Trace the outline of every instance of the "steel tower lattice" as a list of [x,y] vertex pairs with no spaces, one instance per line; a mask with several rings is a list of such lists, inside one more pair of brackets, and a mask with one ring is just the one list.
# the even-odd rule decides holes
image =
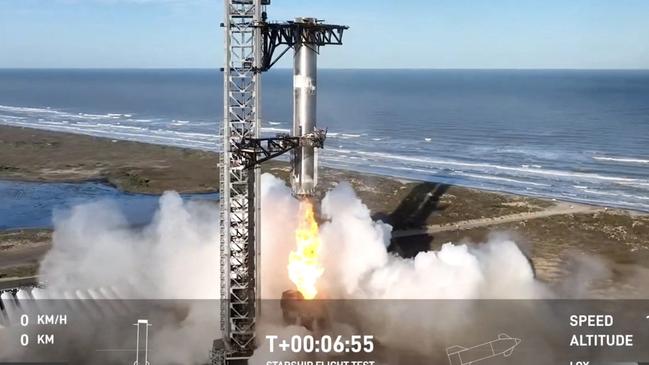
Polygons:
[[[295,135],[282,134],[269,138],[260,138],[261,72],[267,71],[288,50],[300,42],[317,46],[342,43],[342,31],[348,27],[316,23],[296,25],[292,22],[282,23],[267,23],[265,9],[271,0],[225,0],[225,20],[222,26],[225,30],[224,101],[224,115],[222,133],[223,150],[220,159],[220,187],[221,291],[221,326],[223,338],[215,340],[211,355],[212,364],[245,363],[255,350],[255,328],[259,305],[255,302],[261,297],[260,292],[260,163],[301,147],[322,148],[326,137],[326,130],[316,129],[305,134]],[[273,58],[274,51],[281,46],[287,47],[277,58]]]
[[241,141],[260,138],[260,99],[260,75],[257,71],[260,51],[260,30],[254,26],[261,20],[262,0],[225,0],[225,44],[223,150],[221,157],[220,195],[221,203],[221,296],[226,299],[221,305],[221,326],[228,349],[228,359],[248,358],[254,349],[255,333],[257,279],[259,250],[257,238],[259,231],[259,184],[255,184],[260,174],[259,166],[248,168],[243,154],[237,152]]

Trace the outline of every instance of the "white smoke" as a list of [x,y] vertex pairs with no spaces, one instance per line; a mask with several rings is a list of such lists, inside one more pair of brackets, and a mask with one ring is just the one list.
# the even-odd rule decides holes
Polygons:
[[261,267],[262,289],[261,296],[265,299],[279,299],[284,291],[294,287],[287,275],[288,256],[295,246],[295,233],[299,208],[299,202],[291,195],[291,191],[281,179],[269,174],[263,174],[261,180],[262,221],[261,230]]
[[[160,364],[199,364],[207,362],[212,340],[220,336],[219,315],[219,301],[199,301],[195,299],[220,299],[220,277],[218,209],[214,203],[184,201],[176,192],[167,192],[160,198],[159,208],[150,224],[142,227],[131,227],[116,205],[108,200],[79,205],[66,212],[57,212],[54,217],[53,245],[41,264],[39,276],[46,284],[47,297],[71,299],[69,293],[74,293],[79,289],[99,294],[111,289],[112,297],[102,294],[102,298],[117,299],[177,299],[183,301],[187,311],[152,321],[150,343],[151,361]],[[84,346],[93,350],[97,348],[134,348],[134,327],[129,325],[139,318],[131,318],[124,323],[110,322],[91,343],[84,342],[88,337],[58,347],[58,352],[67,352],[71,356],[82,356],[84,362],[110,359],[113,353],[88,351]],[[103,302],[102,308],[125,308],[121,303]],[[72,323],[72,331],[81,323]],[[141,302],[132,302],[135,307]],[[123,317],[129,314],[118,312]]]
[[[451,306],[440,306],[432,313],[429,302],[420,302],[420,307],[415,304],[402,305],[404,299],[445,299],[540,298],[550,293],[535,280],[532,266],[513,240],[501,236],[481,244],[445,244],[437,251],[422,252],[412,259],[405,259],[389,253],[387,249],[390,243],[392,227],[382,222],[372,220],[370,212],[347,183],[340,183],[323,198],[320,211],[323,222],[320,227],[322,254],[325,270],[320,286],[323,296],[330,299],[364,299],[354,316],[365,333],[372,333],[383,345],[429,356],[442,336],[449,338],[459,335],[479,320],[470,301]],[[274,250],[282,243],[276,241],[278,236],[286,237],[283,230],[277,235],[270,232],[263,237],[264,241],[273,240]],[[265,195],[264,208],[278,205],[274,199],[286,199],[281,195]],[[282,182],[265,175],[264,184],[284,186]],[[413,341],[409,333],[419,333],[418,341]],[[289,247],[278,250],[284,258]],[[278,223],[267,228],[283,229]],[[293,205],[289,217],[294,216],[296,209]],[[268,218],[275,219],[264,214],[264,225]],[[436,315],[421,317],[429,313]]]
[[[111,202],[98,202],[76,206],[68,212],[56,214],[53,247],[41,264],[40,275],[53,291],[128,284],[129,290],[125,292],[128,298],[165,299],[219,299],[219,280],[218,207],[207,203],[184,202],[177,193],[167,192],[160,199],[160,208],[149,225],[139,228],[130,227],[126,219]],[[387,252],[392,226],[372,220],[369,209],[359,199],[349,184],[342,183],[326,194],[321,204],[321,214],[324,220],[320,228],[325,273],[320,284],[328,298],[381,299],[466,299],[489,298],[534,298],[542,293],[528,261],[513,241],[501,238],[477,245],[463,245],[446,244],[438,251],[421,252],[413,259],[403,259]],[[263,298],[279,298],[282,291],[293,288],[286,273],[288,255],[295,245],[294,231],[297,224],[298,203],[282,180],[265,173],[262,177],[262,262]]]
[[[177,193],[167,192],[161,197],[159,210],[150,224],[143,227],[131,227],[115,205],[108,202],[85,204],[56,215],[52,249],[42,262],[40,276],[53,292],[108,286],[121,287],[125,298],[167,299],[220,299],[218,207],[214,204],[183,201]],[[325,272],[319,284],[325,298],[348,299],[448,299],[537,298],[550,296],[549,291],[535,279],[531,264],[511,239],[499,237],[480,244],[445,244],[437,251],[420,252],[414,259],[404,259],[388,252],[392,227],[382,222],[372,220],[369,209],[359,199],[349,184],[340,183],[324,197],[319,210],[324,221],[321,225],[322,255]],[[261,270],[263,299],[280,298],[283,291],[293,288],[286,271],[289,253],[295,246],[295,231],[299,204],[283,181],[265,173],[262,177],[262,213]],[[194,307],[179,324],[160,323],[152,332],[152,348],[159,349],[154,360],[160,364],[174,363],[195,364],[206,362],[212,339],[218,337],[219,307]],[[406,347],[414,342],[435,342],[439,334],[471,320],[464,309],[438,315],[445,320],[423,321],[419,317],[390,312],[388,306],[378,306],[359,315],[358,320],[380,337],[383,343]],[[429,337],[415,341],[404,337],[394,328],[419,326]],[[263,313],[275,321],[281,316]]]
[[[392,227],[385,223],[372,220],[370,212],[347,183],[340,183],[323,198],[321,205],[321,214],[324,221],[321,225],[322,253],[325,272],[320,284],[327,298],[352,299],[468,299],[501,298],[536,298],[547,293],[535,279],[530,263],[513,241],[500,238],[476,245],[446,243],[440,250],[419,253],[414,259],[405,259],[388,253]],[[280,280],[282,285],[277,285],[278,268],[284,269],[287,255],[295,243],[292,234],[295,227],[294,217],[297,213],[297,202],[290,197],[290,191],[282,181],[270,175],[263,175],[262,180],[264,188],[262,193],[263,219],[262,249],[267,258],[262,265],[270,275],[264,275],[268,296],[277,298],[281,291],[293,287],[285,280]]]
[[160,199],[158,211],[149,225],[139,228],[130,227],[124,216],[110,200],[79,205],[66,212],[54,213],[54,223],[53,246],[41,263],[39,276],[47,283],[49,290],[54,292],[82,288],[92,288],[117,285],[126,288],[121,290],[128,299],[216,299],[220,297],[219,275],[218,212],[215,206],[197,202],[184,202],[176,192],[167,192]]
[[[422,252],[412,259],[404,259],[388,252],[392,229],[390,225],[372,219],[370,212],[347,183],[340,183],[325,195],[320,208],[322,222],[320,228],[324,274],[319,285],[323,298],[366,300],[356,307],[355,320],[366,333],[372,333],[383,345],[429,356],[442,336],[446,338],[459,337],[481,319],[470,300],[451,306],[439,306],[431,313],[430,302],[421,302],[421,308],[415,304],[401,305],[405,299],[531,299],[551,296],[550,291],[536,280],[530,263],[514,241],[502,235],[495,236],[487,242],[478,244],[445,244],[437,251]],[[290,191],[282,181],[270,175],[264,175],[262,197],[263,233],[262,237],[264,298],[278,298],[282,291],[294,287],[284,275],[288,254],[295,244],[293,235],[298,204],[290,195]],[[407,333],[422,334],[415,342]],[[436,315],[422,317],[426,312]],[[260,359],[269,358],[259,354]]]

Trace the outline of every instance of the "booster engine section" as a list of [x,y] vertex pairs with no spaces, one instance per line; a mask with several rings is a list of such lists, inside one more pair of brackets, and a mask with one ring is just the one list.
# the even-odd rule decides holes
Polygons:
[[[294,115],[292,132],[293,136],[305,138],[313,135],[316,130],[317,67],[318,44],[309,43],[309,38],[305,37],[306,31],[298,36],[298,40],[294,47],[294,75],[293,79],[294,99]],[[292,174],[291,183],[294,194],[299,197],[313,196],[317,182],[317,151],[313,143],[303,143],[300,147],[295,149],[292,156]],[[295,23],[301,23],[306,25],[317,24],[316,18],[297,18]]]

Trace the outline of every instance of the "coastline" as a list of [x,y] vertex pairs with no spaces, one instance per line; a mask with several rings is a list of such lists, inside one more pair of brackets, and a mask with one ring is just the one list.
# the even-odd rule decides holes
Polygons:
[[[375,217],[393,225],[395,232],[391,247],[392,251],[406,257],[412,257],[419,251],[437,247],[444,242],[484,242],[494,232],[509,232],[535,264],[537,274],[541,279],[551,282],[567,275],[564,266],[570,262],[563,253],[574,250],[604,257],[614,268],[618,265],[638,265],[649,268],[649,215],[632,211],[482,190],[431,182],[415,181],[323,167],[321,168],[319,194],[323,194],[340,181],[348,181]],[[211,152],[18,127],[0,126],[0,179],[20,181],[59,182],[99,181],[112,185],[125,192],[159,194],[167,189],[187,193],[215,192],[218,186],[218,154]],[[44,255],[45,249],[39,251],[33,247],[45,247],[51,240],[49,230],[15,230],[2,232],[0,243],[0,277],[33,275],[36,271],[33,260],[16,266],[14,261],[1,258],[35,250]],[[286,181],[289,173],[288,163],[280,161],[271,161],[263,165],[263,171],[272,173]]]

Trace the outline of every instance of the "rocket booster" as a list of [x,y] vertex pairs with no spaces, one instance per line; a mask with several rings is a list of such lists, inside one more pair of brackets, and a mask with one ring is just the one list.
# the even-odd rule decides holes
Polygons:
[[[294,93],[294,109],[292,135],[300,138],[314,133],[316,126],[317,67],[318,45],[307,43],[301,38],[295,46],[294,61],[293,89]],[[317,150],[312,144],[304,143],[293,151],[291,183],[293,192],[296,196],[313,196],[317,180]],[[295,22],[310,23],[316,23],[314,18],[297,18]]]
[[521,341],[521,339],[513,338],[505,334],[500,334],[497,339],[483,344],[468,348],[460,346],[452,346],[447,349],[447,354],[451,365],[467,365],[498,356],[508,357],[513,353],[514,349]]

